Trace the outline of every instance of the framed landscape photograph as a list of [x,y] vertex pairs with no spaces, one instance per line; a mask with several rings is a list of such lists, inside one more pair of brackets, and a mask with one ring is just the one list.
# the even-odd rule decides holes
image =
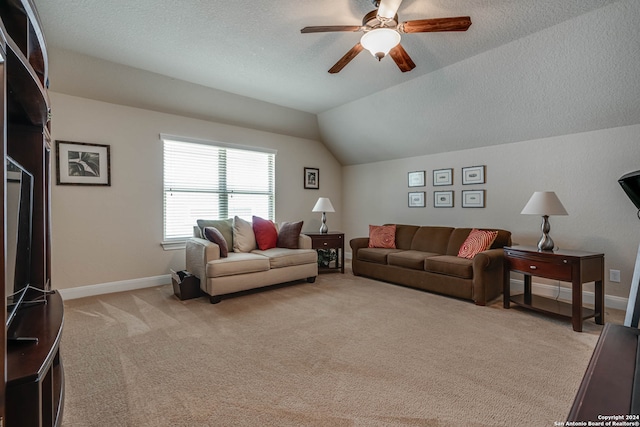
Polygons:
[[462,192],[462,208],[485,208],[485,190],[467,190]]
[[86,143],[80,142],[60,141],[56,140],[56,161],[57,185],[76,185],[107,186],[111,186],[110,173],[110,146],[108,145]]
[[418,187],[425,186],[425,171],[414,171],[408,173],[408,187]]
[[453,184],[453,169],[448,169],[433,170],[433,186],[444,186]]
[[485,170],[486,166],[482,165],[483,166],[475,166],[462,168],[462,185],[485,184]]
[[434,191],[434,207],[439,208],[450,208],[454,207],[454,191]]
[[317,168],[304,167],[304,189],[319,189],[319,169]]
[[408,206],[411,207],[425,207],[425,193],[424,191],[422,192],[409,192],[408,195]]

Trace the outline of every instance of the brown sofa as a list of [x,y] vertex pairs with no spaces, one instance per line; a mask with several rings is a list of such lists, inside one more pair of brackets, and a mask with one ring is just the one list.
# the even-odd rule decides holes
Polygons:
[[479,253],[472,259],[457,257],[459,249],[473,229],[430,226],[396,225],[395,243],[396,249],[368,248],[369,237],[355,238],[351,240],[353,274],[460,298],[472,300],[478,305],[485,305],[503,292],[503,246],[511,246],[511,232],[493,228],[498,234],[490,249]]

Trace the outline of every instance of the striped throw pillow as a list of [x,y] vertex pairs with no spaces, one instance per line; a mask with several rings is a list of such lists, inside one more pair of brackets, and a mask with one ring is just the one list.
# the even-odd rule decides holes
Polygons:
[[369,241],[368,248],[386,248],[395,249],[395,238],[396,228],[395,223],[394,225],[384,226],[379,226],[369,225]]
[[457,257],[472,259],[480,252],[489,249],[499,233],[496,231],[479,230],[474,228],[461,246]]

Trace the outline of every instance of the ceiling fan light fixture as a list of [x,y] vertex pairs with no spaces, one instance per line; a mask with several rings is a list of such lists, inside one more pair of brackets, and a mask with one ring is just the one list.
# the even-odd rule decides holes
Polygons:
[[401,37],[399,33],[395,29],[387,28],[375,28],[365,33],[360,40],[361,45],[380,61],[385,56],[389,53],[389,51],[400,43]]

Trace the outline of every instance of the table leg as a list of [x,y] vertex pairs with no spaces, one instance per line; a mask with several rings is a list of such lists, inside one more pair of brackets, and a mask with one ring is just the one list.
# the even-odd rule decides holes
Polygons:
[[525,274],[524,277],[524,300],[525,304],[531,305],[532,301],[532,285],[531,287],[532,280],[531,275]]
[[504,268],[503,281],[503,308],[508,309],[510,308],[510,269],[505,264]]
[[574,280],[572,283],[572,322],[573,330],[577,332],[582,332],[582,284],[580,280]]
[[600,325],[604,325],[604,288],[603,281],[601,280],[595,282],[595,322]]

